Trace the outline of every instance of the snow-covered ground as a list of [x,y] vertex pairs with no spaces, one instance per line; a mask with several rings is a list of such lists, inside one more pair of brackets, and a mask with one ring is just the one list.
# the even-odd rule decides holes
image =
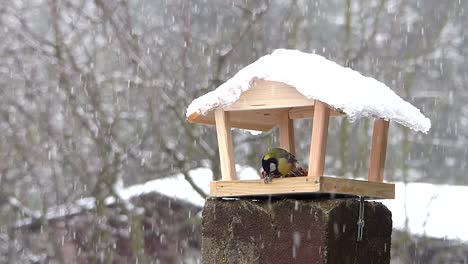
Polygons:
[[[378,200],[383,203],[392,211],[394,228],[404,229],[406,218],[408,227],[412,234],[425,235],[438,238],[457,239],[468,242],[468,211],[463,203],[468,192],[468,186],[435,185],[424,183],[396,183],[396,200]],[[181,174],[171,177],[149,181],[145,183],[131,186],[125,188],[121,187],[116,190],[121,198],[125,200],[147,193],[157,192],[170,197],[178,198],[202,207],[205,201],[189,184]],[[94,205],[94,198],[87,197],[66,205],[60,205],[49,209],[45,218],[56,218],[78,213],[84,209],[92,209]],[[212,178],[212,171],[207,168],[200,168],[190,171],[191,177],[198,186],[207,193],[209,193],[209,185]],[[237,166],[237,171],[240,179],[259,179],[258,173],[254,168]],[[25,219],[18,222],[18,226],[31,223],[32,219]],[[105,203],[112,204],[115,200],[110,196]]]
[[[406,184],[400,183],[396,183],[396,200],[378,200],[383,203],[392,211],[394,228],[401,229],[405,228],[405,219],[407,219],[410,232],[414,234],[425,235],[438,238],[457,239],[468,241],[468,210],[464,209],[463,201],[465,201],[465,194],[468,193],[468,186],[437,185],[424,183],[412,183]],[[168,196],[175,197],[188,201],[199,206],[203,206],[204,201],[183,177],[181,174],[173,177],[150,181],[144,184],[132,186],[122,190],[123,197],[127,197],[149,192],[156,191]],[[191,171],[192,179],[207,193],[209,193],[209,184],[212,178],[212,172],[206,168],[202,168]],[[258,173],[252,168],[244,168],[238,167],[238,174],[241,179],[258,179]]]
[[[191,186],[184,178],[183,175],[177,175],[175,176],[149,181],[145,183],[124,188],[120,193],[122,198],[128,198],[151,192],[156,191],[167,196],[185,200],[199,206],[203,206],[205,201]],[[209,185],[213,177],[210,169],[206,168],[200,168],[190,171],[190,175],[194,181],[205,193],[209,194]],[[259,179],[258,173],[252,167],[244,167],[237,166],[238,177],[243,180],[254,179]]]
[[404,184],[400,182],[396,184],[396,200],[383,200],[382,202],[392,211],[394,227],[401,229],[405,226],[405,219],[408,219],[408,226],[411,233],[422,234],[432,237],[454,239],[458,239],[468,241],[468,211],[465,202],[468,191],[468,186],[441,185],[437,185],[425,183],[414,183]]

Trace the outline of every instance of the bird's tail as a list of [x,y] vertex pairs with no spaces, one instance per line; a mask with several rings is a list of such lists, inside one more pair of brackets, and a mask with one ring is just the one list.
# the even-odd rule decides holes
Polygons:
[[302,168],[303,167],[298,167],[296,168],[295,168],[288,173],[285,177],[293,177],[306,176],[308,175],[308,171],[307,170]]

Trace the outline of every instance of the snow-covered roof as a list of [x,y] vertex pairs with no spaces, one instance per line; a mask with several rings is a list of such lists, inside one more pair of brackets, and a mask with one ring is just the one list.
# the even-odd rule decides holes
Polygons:
[[256,80],[263,80],[283,83],[294,88],[307,99],[322,101],[336,109],[343,111],[351,121],[361,117],[378,117],[397,122],[414,130],[427,133],[431,126],[430,120],[426,117],[415,107],[401,98],[385,84],[370,77],[365,77],[358,72],[342,66],[319,55],[307,53],[296,50],[277,49],[271,54],[264,56],[241,70],[233,77],[214,90],[194,100],[187,108],[187,117],[191,120],[191,116],[204,116],[216,109],[228,107],[237,101],[243,93],[250,89]]
[[[191,204],[202,207],[204,203],[204,198],[187,182],[182,174],[172,175],[161,179],[157,179],[126,187],[124,187],[121,178],[114,186],[114,191],[121,201],[128,204],[132,198],[151,193],[158,193],[165,196],[185,201]],[[32,224],[35,220],[44,217],[44,219],[51,220],[57,219],[78,214],[86,210],[91,210],[95,208],[95,197],[85,197],[72,202],[55,206],[49,208],[43,217],[41,211],[32,211],[27,214],[30,216],[34,216],[34,218],[28,217],[20,220],[15,223],[15,227],[19,228]],[[197,168],[189,172],[190,177],[196,181],[197,186],[206,193],[209,193],[209,185],[214,176],[209,168]],[[258,179],[258,174],[252,167],[244,167],[237,165],[236,167],[240,180],[247,180]],[[103,201],[107,205],[113,205],[116,201],[115,197],[109,196]],[[132,206],[130,203],[126,206]]]

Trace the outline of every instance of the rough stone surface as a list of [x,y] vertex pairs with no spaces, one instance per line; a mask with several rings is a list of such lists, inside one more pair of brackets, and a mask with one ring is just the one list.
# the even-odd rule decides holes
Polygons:
[[377,202],[365,202],[365,224],[362,242],[356,242],[359,201],[355,199],[289,199],[267,200],[240,199],[236,200],[208,199],[203,210],[202,239],[202,262],[207,264],[216,263],[336,263],[344,264],[349,263],[390,263],[391,234],[392,230],[391,212],[383,205]]

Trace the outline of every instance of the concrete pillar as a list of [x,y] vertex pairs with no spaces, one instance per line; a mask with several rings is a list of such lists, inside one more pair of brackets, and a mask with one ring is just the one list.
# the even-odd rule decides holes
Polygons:
[[357,242],[357,226],[359,207],[359,201],[355,199],[302,199],[256,200],[249,199],[229,200],[210,198],[205,204],[203,212],[202,237],[202,262],[207,264],[218,263],[320,263],[334,264],[361,263],[390,263],[390,255],[392,224],[391,213],[383,204],[375,202],[366,202],[364,213],[365,225],[363,231],[363,238],[362,242]]

